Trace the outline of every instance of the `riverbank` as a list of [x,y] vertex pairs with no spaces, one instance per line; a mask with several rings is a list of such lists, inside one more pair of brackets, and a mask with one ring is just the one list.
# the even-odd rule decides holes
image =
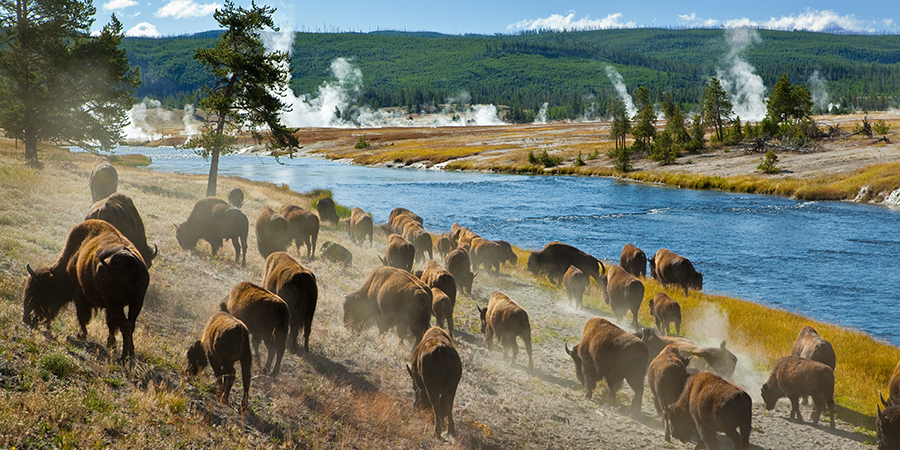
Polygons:
[[[51,339],[21,324],[21,287],[24,263],[40,266],[53,262],[70,227],[82,219],[91,201],[86,182],[93,157],[49,150],[41,153],[46,167],[35,171],[22,166],[19,154],[8,148],[0,150],[3,219],[0,223],[0,346],[4,355],[0,381],[6,395],[0,398],[0,445],[20,447],[222,447],[491,448],[692,448],[691,444],[666,445],[647,390],[641,414],[631,416],[607,402],[603,385],[593,400],[585,400],[562,344],[575,344],[588,317],[610,315],[595,286],[587,294],[587,312],[567,308],[564,292],[524,271],[527,252],[519,250],[519,266],[504,268],[500,276],[479,275],[473,294],[459,297],[454,326],[465,370],[454,410],[460,435],[451,444],[432,440],[428,414],[414,411],[408,376],[403,368],[410,349],[391,334],[380,335],[373,329],[357,334],[342,328],[342,296],[359,288],[385,249],[380,234],[373,248],[352,245],[342,230],[323,228],[318,241],[336,240],[354,253],[354,265],[349,270],[320,259],[305,262],[317,273],[320,294],[308,359],[287,354],[277,380],[254,371],[250,414],[243,418],[234,409],[237,399],[225,407],[213,399],[214,381],[209,373],[193,380],[182,374],[185,348],[193,341],[223,296],[239,281],[261,281],[263,264],[251,229],[246,268],[233,265],[231,247],[226,245],[219,260],[208,261],[205,243],[195,253],[182,251],[175,242],[172,224],[182,221],[205,190],[206,177],[166,174],[119,166],[120,191],[132,197],[144,218],[150,244],[158,244],[160,253],[151,270],[151,286],[136,329],[136,366],[128,372],[114,363],[118,350],[109,355],[103,347],[106,329],[100,317],[93,320],[86,341],[78,340],[71,307],[53,325]],[[809,323],[834,344],[838,354],[837,388],[838,428],[835,432],[785,420],[789,409],[784,399],[772,413],[755,404],[753,444],[765,448],[809,447],[860,448],[863,441],[870,441],[878,390],[884,390],[900,350],[861,334],[746,302],[692,291],[688,296],[644,278],[647,292],[663,291],[683,303],[686,334],[716,346],[723,338],[740,357],[738,382],[756,398],[773,359],[788,352],[798,329]],[[536,375],[528,376],[520,362],[509,368],[497,351],[487,352],[481,341],[475,308],[497,289],[506,292],[530,312],[535,350]],[[244,211],[252,222],[261,205],[293,202],[311,208],[311,198],[276,185],[223,177],[219,182],[221,197],[233,185],[245,190]],[[426,226],[443,229],[450,227],[426,216]],[[618,402],[630,401],[631,391],[626,387]],[[641,323],[650,324],[645,307],[641,309]]]

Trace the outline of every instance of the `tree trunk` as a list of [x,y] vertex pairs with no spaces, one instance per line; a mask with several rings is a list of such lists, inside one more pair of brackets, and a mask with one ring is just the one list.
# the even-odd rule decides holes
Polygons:
[[217,181],[217,169],[219,157],[219,149],[215,148],[212,152],[208,182],[206,196],[209,197],[213,197],[216,195]]
[[32,130],[26,129],[25,134],[23,141],[25,148],[25,159],[27,164],[35,166],[39,166],[40,162],[38,161],[37,148],[37,138]]

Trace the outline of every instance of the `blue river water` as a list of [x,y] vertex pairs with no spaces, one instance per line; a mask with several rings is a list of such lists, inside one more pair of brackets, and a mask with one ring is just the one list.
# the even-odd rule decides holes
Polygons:
[[[896,345],[900,344],[900,328],[894,323],[900,312],[900,299],[894,291],[900,284],[896,254],[900,256],[900,210],[842,202],[806,202],[768,196],[677,189],[594,177],[549,177],[365,167],[321,159],[280,159],[251,155],[231,155],[220,158],[219,174],[287,185],[300,193],[316,188],[330,189],[337,203],[350,207],[358,206],[372,213],[376,223],[385,221],[391,209],[404,206],[422,216],[429,231],[446,232],[455,221],[490,239],[502,239],[522,248],[536,250],[552,240],[564,241],[598,257],[617,261],[624,243],[633,243],[651,257],[662,246],[689,258],[704,276],[704,292],[737,297],[860,330]],[[191,174],[208,174],[209,163],[189,151],[164,148],[122,147],[116,153],[143,153],[153,160],[150,170]]]

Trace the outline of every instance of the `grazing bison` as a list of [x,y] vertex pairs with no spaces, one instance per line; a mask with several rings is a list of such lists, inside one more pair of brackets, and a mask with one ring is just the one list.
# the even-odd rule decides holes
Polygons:
[[500,245],[502,249],[501,254],[501,263],[509,263],[514,266],[517,264],[518,258],[509,242],[500,240],[501,241],[493,241]]
[[654,318],[656,327],[659,332],[669,336],[670,324],[674,322],[676,330],[676,335],[680,335],[680,327],[682,319],[680,305],[673,299],[664,293],[658,292],[653,298],[649,300],[650,315]]
[[402,339],[409,329],[418,345],[425,332],[430,326],[430,317],[432,313],[432,291],[420,280],[405,270],[387,266],[382,266],[374,270],[359,290],[345,296],[343,321],[346,327],[362,327],[368,319],[374,318],[381,334],[396,325],[397,335]]
[[578,309],[582,309],[583,305],[582,301],[584,292],[590,282],[590,278],[581,271],[581,270],[574,266],[570,266],[563,276],[563,284],[565,287],[568,298],[574,301],[575,307]]
[[654,328],[645,328],[635,333],[648,347],[652,358],[668,345],[675,345],[682,354],[699,358],[701,368],[711,368],[717,373],[725,377],[731,377],[736,369],[737,358],[734,354],[725,348],[726,342],[723,340],[719,347],[701,347],[686,338],[669,336],[660,336]]
[[684,290],[685,296],[688,292],[688,289],[702,290],[702,274],[696,271],[689,260],[666,249],[659,249],[655,255],[648,260],[651,272],[651,276],[655,279],[664,284],[675,284],[681,286]]
[[453,276],[460,290],[471,293],[471,291],[474,279],[477,274],[472,272],[470,262],[469,255],[467,251],[463,249],[453,249],[448,255],[445,262],[445,267]]
[[489,271],[493,268],[495,273],[499,274],[500,267],[505,257],[504,251],[502,246],[496,242],[484,239],[480,237],[476,237],[470,240],[470,254],[472,267],[476,270],[480,267],[483,267]]
[[831,416],[831,428],[835,427],[834,416],[834,378],[833,369],[820,362],[797,356],[791,355],[780,358],[776,361],[768,380],[761,388],[761,393],[767,410],[773,410],[779,398],[786,397],[790,400],[792,407],[789,418],[794,418],[795,414],[799,422],[804,422],[799,408],[799,398],[807,395],[812,396],[815,408],[812,418],[813,426],[817,425],[820,416],[827,406]]
[[321,221],[336,225],[340,221],[336,210],[336,205],[332,198],[328,197],[323,197],[316,202],[316,210]]
[[433,286],[431,289],[433,301],[432,302],[432,312],[435,318],[436,325],[443,328],[446,328],[451,338],[453,337],[453,314],[455,303],[446,293],[439,288]]
[[657,411],[661,416],[665,431],[665,440],[671,443],[671,418],[670,405],[678,400],[682,392],[688,377],[687,367],[691,358],[682,356],[676,346],[668,344],[650,363],[648,367],[648,383],[654,399],[654,405]]
[[[26,265],[29,275],[25,283],[23,306],[23,323],[35,327],[43,323],[48,328],[59,312],[68,302],[74,301],[77,319],[80,327],[79,338],[84,339],[87,335],[87,325],[94,309],[105,309],[107,326],[109,331],[107,346],[111,347],[115,344],[116,332],[121,330],[123,342],[121,360],[125,361],[134,355],[133,333],[137,317],[141,310],[149,282],[148,269],[137,248],[113,226],[106,221],[91,219],[78,224],[70,230],[63,250],[54,264],[35,270]],[[128,317],[123,311],[128,306]]]
[[216,197],[207,197],[196,201],[186,221],[176,227],[176,237],[182,249],[193,250],[200,239],[206,240],[211,246],[211,258],[215,258],[220,247],[225,239],[231,240],[235,250],[235,262],[242,259],[242,266],[246,263],[247,238],[249,231],[249,222],[246,216],[237,208]]
[[495,333],[503,348],[503,355],[506,359],[507,350],[512,350],[510,365],[514,364],[518,353],[517,336],[522,338],[529,360],[528,371],[532,372],[533,368],[530,321],[527,312],[517,303],[501,292],[494,292],[489,299],[488,306],[482,309],[476,305],[481,319],[481,331],[484,335],[484,342],[490,352]]
[[352,266],[352,253],[344,247],[331,241],[325,241],[321,247],[320,253],[322,258],[331,261],[347,266]]
[[383,265],[402,269],[411,272],[415,256],[416,250],[412,243],[401,236],[396,234],[391,234],[387,240],[385,255],[382,261]]
[[445,259],[453,247],[452,247],[449,235],[445,233],[441,235],[438,239],[435,246],[441,258],[441,259]]
[[574,346],[571,351],[565,346],[566,351],[572,358],[575,364],[576,377],[586,390],[586,398],[592,398],[594,388],[599,381],[605,378],[609,389],[609,399],[612,404],[617,404],[616,393],[622,386],[623,380],[627,381],[634,394],[631,406],[635,413],[640,411],[646,373],[649,361],[647,346],[638,338],[626,332],[606,319],[592,318],[586,322],[580,342]]
[[258,250],[263,258],[267,257],[271,254],[279,251],[284,252],[288,247],[292,239],[288,226],[287,220],[268,205],[264,205],[261,209],[255,221],[255,230],[257,241]]
[[246,412],[249,402],[249,393],[251,381],[251,374],[252,356],[249,337],[249,331],[243,322],[224,312],[217,312],[207,322],[200,340],[196,341],[187,351],[187,373],[191,376],[195,376],[203,370],[207,365],[211,365],[219,387],[219,400],[228,404],[231,389],[234,382],[235,374],[234,362],[240,361],[242,370],[243,390],[243,397],[241,403],[241,411]]
[[147,242],[143,221],[131,198],[124,194],[114,193],[93,204],[85,220],[94,219],[104,220],[111,224],[135,245],[144,260],[148,269],[152,266],[152,261],[158,254],[158,247],[154,246],[152,252]]
[[631,311],[633,316],[633,324],[636,330],[640,329],[638,322],[638,314],[644,293],[644,286],[639,280],[619,266],[611,266],[607,273],[600,276],[600,283],[603,287],[604,300],[609,305],[616,319],[621,321],[627,311]]
[[435,425],[434,438],[440,438],[444,419],[447,418],[449,435],[455,435],[455,427],[452,415],[452,409],[458,384],[462,374],[462,368],[461,361],[450,336],[440,328],[433,327],[426,331],[422,340],[414,349],[412,357],[412,367],[407,365],[407,371],[412,378],[415,395],[414,405],[423,408],[431,407],[434,414]]
[[[832,345],[818,334],[815,329],[810,326],[805,326],[799,333],[792,348],[791,355],[798,356],[820,362],[835,370],[836,364],[836,356]],[[900,396],[900,386],[898,386],[898,390],[895,394]]]
[[365,237],[368,236],[371,249],[373,240],[373,219],[359,207],[355,207],[352,211],[348,226],[348,234],[352,241],[360,245],[365,242]]
[[588,276],[594,278],[595,282],[600,283],[600,277],[606,270],[603,264],[596,258],[574,247],[560,242],[556,241],[544,245],[544,249],[530,254],[527,265],[528,271],[536,275],[546,275],[550,281],[559,284],[563,275],[570,265],[574,265]]
[[686,443],[696,431],[698,438],[697,448],[705,447],[712,450],[719,449],[716,432],[723,432],[733,441],[735,449],[748,450],[752,416],[752,399],[744,390],[713,373],[704,371],[689,377],[679,398],[670,408],[671,413],[672,436]]
[[[876,430],[876,442],[878,450],[895,450],[900,448],[900,397],[898,397],[898,391],[900,391],[900,363],[898,363],[894,370],[889,383],[889,399],[885,401],[883,395],[880,394],[881,405],[877,405]],[[882,404],[885,409],[881,410]]]
[[297,341],[300,329],[304,332],[304,342],[303,349],[304,353],[309,353],[309,338],[313,317],[316,309],[318,294],[316,278],[314,273],[284,251],[271,253],[266,259],[264,279],[263,285],[266,289],[280,297],[288,306],[290,314],[289,332],[287,339],[287,349],[297,352]]
[[92,197],[92,202],[96,202],[111,195],[117,191],[118,175],[116,170],[106,157],[98,156],[96,159],[91,171],[89,183]]
[[640,276],[646,276],[647,259],[645,254],[643,251],[629,243],[627,243],[622,250],[620,257],[620,266],[626,271],[635,277]]
[[241,282],[232,288],[226,301],[220,304],[221,311],[227,312],[243,322],[246,326],[252,338],[252,344],[258,365],[260,361],[259,345],[261,341],[265,343],[267,350],[267,361],[264,368],[268,372],[274,358],[275,364],[271,374],[278,374],[285,347],[289,327],[290,311],[286,302],[273,293],[257,285],[247,282]]
[[228,202],[233,206],[239,208],[243,206],[244,200],[244,193],[238,186],[232,188],[229,192],[228,197]]
[[280,208],[280,213],[287,219],[291,236],[294,242],[299,256],[301,244],[306,246],[308,258],[315,259],[315,248],[319,230],[319,217],[312,213],[296,205],[286,204]]

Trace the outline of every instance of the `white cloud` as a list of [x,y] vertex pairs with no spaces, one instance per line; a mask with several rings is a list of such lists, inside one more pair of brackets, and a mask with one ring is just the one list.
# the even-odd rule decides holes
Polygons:
[[213,14],[222,5],[215,3],[199,4],[191,0],[172,0],[156,12],[155,16],[164,18],[171,17],[177,19],[202,17]]
[[706,19],[701,18],[696,15],[696,13],[689,14],[678,15],[678,21],[683,25],[689,27],[697,27],[710,28],[717,27],[721,24],[718,20],[710,18]]
[[570,30],[588,30],[622,28],[633,28],[636,26],[635,22],[621,22],[622,13],[609,14],[606,18],[600,19],[592,19],[588,16],[575,20],[575,11],[570,11],[566,17],[558,14],[554,14],[546,18],[531,20],[524,20],[507,27],[509,30],[513,28],[531,30],[539,30],[546,29],[559,31]]
[[155,26],[147,22],[142,22],[128,30],[125,34],[125,36],[132,37],[159,37],[159,32]]
[[758,23],[747,18],[742,18],[740,19],[735,19],[727,20],[723,22],[723,26],[728,29],[741,28],[756,28],[760,27]]
[[687,14],[681,15],[678,16],[680,21],[685,22],[692,22],[690,23],[696,22],[697,18],[696,13],[692,13],[688,15]]
[[788,30],[803,30],[821,32],[825,32],[841,30],[854,31],[869,31],[862,20],[857,19],[853,14],[842,16],[830,10],[820,11],[808,8],[805,12],[801,13],[796,16],[783,16],[779,18],[771,18],[761,25],[766,28]]
[[111,0],[108,2],[103,4],[103,8],[109,10],[116,10],[123,9],[139,4],[133,0]]

